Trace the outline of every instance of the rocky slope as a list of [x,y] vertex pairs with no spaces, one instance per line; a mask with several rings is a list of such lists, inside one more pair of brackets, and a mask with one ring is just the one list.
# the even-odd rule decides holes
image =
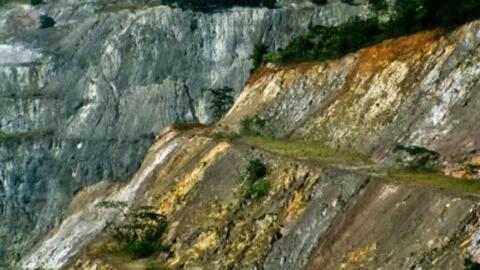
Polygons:
[[[330,161],[332,156],[321,155],[315,160],[282,155],[271,149],[248,139],[231,141],[210,138],[211,129],[197,128],[192,130],[166,130],[149,152],[141,168],[127,186],[117,186],[111,183],[101,183],[81,192],[70,206],[69,214],[59,227],[55,230],[20,263],[29,270],[40,266],[56,269],[145,269],[149,265],[161,265],[167,269],[375,269],[382,267],[389,269],[463,269],[464,257],[477,254],[476,231],[480,229],[478,223],[478,196],[450,192],[434,188],[417,186],[394,181],[382,175],[374,175],[360,163],[347,166]],[[169,218],[169,228],[164,241],[172,244],[169,256],[161,254],[147,259],[135,259],[114,250],[108,234],[102,234],[101,229],[107,226],[107,222],[115,219],[113,210],[103,210],[94,206],[101,200],[119,200],[139,205],[151,205]],[[268,166],[267,178],[271,186],[267,195],[254,198],[248,197],[248,182],[244,177],[248,162],[258,157]]]
[[[480,188],[474,180],[457,180],[439,175],[414,171],[398,171],[382,165],[395,144],[415,145],[438,151],[444,172],[466,176],[463,163],[475,164],[478,159],[478,124],[479,90],[480,22],[473,22],[453,32],[430,31],[386,42],[334,61],[286,66],[269,65],[257,71],[246,84],[234,106],[222,121],[212,127],[183,126],[164,130],[150,149],[140,169],[128,183],[118,184],[106,181],[81,191],[73,201],[63,222],[21,259],[21,265],[27,268],[39,267],[75,269],[146,269],[147,265],[162,265],[168,269],[463,269],[465,257],[480,262],[478,201]],[[102,231],[115,216],[109,211],[95,207],[96,203],[105,200],[125,200],[130,205],[150,205],[168,217],[169,225],[164,241],[171,244],[170,253],[137,260],[111,251],[112,239]],[[268,167],[267,180],[271,187],[265,195],[251,198],[245,175],[247,163],[258,158]],[[288,139],[231,135],[241,131],[247,118],[261,118],[256,128],[258,132]]]
[[[336,1],[324,7],[294,6],[272,10],[257,8],[238,8],[210,13],[199,13],[155,5],[153,1],[121,1],[116,4],[106,1],[57,0],[38,6],[11,3],[0,7],[0,258],[20,253],[33,244],[59,221],[74,193],[105,178],[126,179],[137,170],[156,133],[173,122],[209,121],[208,94],[202,89],[228,86],[239,90],[249,76],[251,65],[249,57],[254,44],[263,42],[272,47],[282,46],[292,34],[304,32],[310,25],[339,23],[352,16],[365,13],[365,5],[349,6]],[[42,30],[37,29],[38,18],[45,13],[57,20],[56,27]]]
[[224,131],[239,131],[242,118],[257,117],[265,121],[262,133],[277,136],[320,141],[335,148],[352,150],[371,156],[381,163],[396,144],[420,146],[437,151],[441,155],[446,172],[452,174],[466,162],[476,163],[480,154],[480,126],[475,123],[479,116],[478,108],[480,104],[479,88],[480,68],[480,22],[473,22],[450,34],[435,30],[389,41],[334,61],[323,63],[307,63],[283,67],[270,65],[257,72],[250,80],[232,109],[221,124]]

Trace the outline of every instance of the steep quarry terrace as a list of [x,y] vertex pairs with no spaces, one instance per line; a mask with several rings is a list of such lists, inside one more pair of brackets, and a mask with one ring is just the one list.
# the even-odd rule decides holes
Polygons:
[[[53,268],[64,266],[69,269],[144,269],[148,265],[161,265],[170,269],[251,269],[259,266],[265,269],[375,269],[382,266],[392,269],[435,269],[463,269],[464,259],[479,255],[476,237],[480,228],[478,222],[478,202],[480,189],[476,187],[464,193],[463,182],[449,179],[453,184],[445,187],[441,181],[448,181],[439,175],[429,179],[436,182],[417,181],[415,172],[404,178],[396,178],[389,169],[374,164],[360,154],[339,152],[319,143],[280,140],[266,137],[240,136],[222,138],[209,127],[194,127],[186,129],[167,129],[150,150],[144,163],[132,181],[124,187],[106,182],[90,188],[78,194],[62,224],[21,263],[32,268],[42,266]],[[172,245],[169,255],[161,254],[145,259],[133,259],[128,255],[117,251],[110,234],[97,231],[92,234],[92,228],[103,227],[100,223],[115,219],[104,210],[84,206],[86,202],[93,204],[101,200],[114,198],[139,182],[134,197],[124,198],[129,204],[150,205],[168,217],[169,227],[164,240]],[[256,197],[248,196],[249,185],[245,177],[245,169],[253,158],[261,160],[269,170],[265,178],[270,184],[267,194]],[[157,156],[162,156],[162,162],[155,162]],[[69,228],[69,223],[80,225]],[[69,238],[73,232],[76,238]]]
[[[385,42],[333,61],[282,66],[269,64],[256,71],[247,83],[233,107],[221,121],[213,126],[177,125],[166,129],[157,136],[140,168],[129,182],[119,183],[105,181],[79,191],[61,223],[19,261],[22,266],[33,269],[40,267],[59,269],[149,269],[153,267],[173,269],[463,269],[466,261],[480,262],[480,190],[478,164],[480,153],[480,127],[477,123],[480,116],[480,24],[477,20],[451,32],[433,30]],[[169,251],[156,253],[148,258],[135,258],[121,251],[111,235],[104,228],[117,217],[109,210],[95,207],[99,201],[119,199],[129,206],[148,205],[168,219],[168,227],[161,241],[168,244]],[[265,175],[253,181],[249,178],[248,167],[256,160],[266,168]],[[423,162],[424,168],[403,166],[419,152],[436,160]],[[396,155],[396,149],[406,149],[407,155]]]
[[[208,88],[231,87],[237,94],[250,75],[251,63],[250,55],[255,44],[264,43],[272,48],[283,46],[293,34],[305,33],[311,25],[334,25],[366,12],[365,4],[352,6],[337,0],[321,7],[296,5],[273,9],[254,7],[239,7],[211,12],[198,12],[160,5],[165,1],[149,0],[44,0],[43,4],[31,5],[29,0],[0,0],[0,261],[26,252],[62,219],[68,205],[78,191],[106,179],[127,180],[137,171],[147,151],[153,145],[155,133],[176,122],[211,122]],[[55,27],[40,30],[38,23],[43,13],[55,19]]]

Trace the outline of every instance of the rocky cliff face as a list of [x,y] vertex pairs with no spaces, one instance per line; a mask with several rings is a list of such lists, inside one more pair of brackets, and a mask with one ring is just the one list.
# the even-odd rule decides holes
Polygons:
[[[474,163],[478,156],[478,125],[473,125],[478,113],[480,22],[473,22],[451,33],[432,31],[386,42],[334,61],[284,66],[269,65],[259,70],[250,78],[234,106],[222,121],[211,127],[182,126],[165,130],[150,149],[140,169],[127,185],[105,181],[81,191],[73,201],[62,223],[21,259],[20,264],[28,269],[38,267],[76,269],[143,269],[152,264],[172,269],[464,269],[464,258],[480,261],[479,187],[477,182],[447,178],[439,174],[414,171],[399,171],[382,165],[383,158],[388,156],[394,144],[422,146],[439,152],[446,173],[462,167],[465,160]],[[112,237],[102,230],[116,217],[110,211],[94,207],[100,200],[123,200],[129,205],[150,205],[167,217],[169,224],[164,241],[171,244],[170,253],[137,260],[112,251]],[[249,196],[249,183],[245,176],[248,162],[259,158],[268,168],[265,178],[271,187],[261,196]],[[260,118],[257,131],[286,139],[228,134],[240,130],[247,118]]]
[[[310,25],[339,23],[354,15],[364,14],[365,6],[348,6],[338,1],[323,7],[297,6],[272,10],[257,8],[237,8],[209,13],[199,13],[149,4],[139,1],[122,1],[117,5],[102,1],[89,1],[63,0],[34,7],[12,3],[0,8],[0,257],[21,252],[29,247],[58,222],[74,193],[105,178],[126,179],[137,169],[156,133],[173,122],[209,121],[208,98],[204,88],[231,87],[238,91],[249,76],[251,65],[249,57],[254,44],[262,42],[273,48],[285,43],[292,34],[304,32]],[[57,26],[49,29],[37,30],[38,16],[47,13],[56,20]]]

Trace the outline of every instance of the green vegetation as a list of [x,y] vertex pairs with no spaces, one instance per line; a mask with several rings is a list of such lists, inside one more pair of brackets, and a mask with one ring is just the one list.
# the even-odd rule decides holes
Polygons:
[[242,135],[246,135],[255,136],[264,135],[265,131],[264,128],[265,130],[266,121],[259,117],[260,116],[256,116],[254,117],[247,117],[243,119],[242,120],[240,124],[241,124],[241,133]]
[[422,147],[418,146],[414,146],[396,145],[393,149],[393,154],[396,158],[395,162],[402,167],[411,169],[416,170],[424,170],[435,171],[440,169],[440,164],[439,159],[440,155],[438,152]]
[[218,121],[230,109],[234,102],[234,90],[229,87],[225,87],[217,89],[209,89],[207,90],[211,96],[212,100],[209,108],[215,121]]
[[387,0],[370,0],[368,1],[370,9],[375,12],[379,12],[384,11],[388,9],[388,3],[385,1]]
[[289,139],[281,139],[269,137],[255,136],[242,136],[239,140],[244,143],[256,146],[275,153],[296,158],[302,158],[319,162],[326,164],[357,165],[369,165],[370,163],[367,157],[352,151],[347,151],[331,148],[319,142],[315,142]]
[[480,171],[480,165],[476,164],[468,163],[467,162],[464,166],[466,172],[471,175],[475,175],[479,173]]
[[266,166],[262,163],[260,159],[253,159],[255,160],[250,160],[246,170],[247,174],[247,178],[251,181],[255,181],[264,177],[267,175],[267,170]]
[[242,137],[237,133],[223,132],[215,132],[212,136],[217,139],[221,139],[232,140],[232,141],[238,139]]
[[[295,62],[334,59],[368,46],[378,43],[386,39],[397,37],[427,29],[442,27],[446,29],[451,29],[468,21],[480,17],[480,1],[474,0],[397,0],[391,10],[392,14],[389,21],[381,21],[376,17],[366,19],[354,18],[345,23],[330,27],[318,26],[312,27],[307,35],[298,36],[293,38],[286,47],[274,52],[266,54],[263,58],[263,62],[291,63]],[[369,0],[370,8],[376,13],[388,10],[388,5],[382,0]]]
[[246,179],[248,184],[247,193],[247,197],[252,198],[259,197],[263,196],[267,194],[270,188],[270,182],[264,178],[268,173],[267,167],[265,165],[260,159],[254,159],[249,161],[246,170]]
[[338,26],[334,27],[316,26],[311,28],[308,35],[294,37],[285,48],[281,49],[277,52],[267,54],[264,58],[264,61],[287,63],[315,60],[325,60],[337,58],[366,46],[379,42],[385,39],[386,37],[381,28],[377,18],[364,19],[358,18],[353,18],[347,22]]
[[270,188],[270,182],[264,179],[260,179],[252,183],[249,187],[248,191],[248,195],[252,197],[260,197],[268,194],[268,192]]
[[302,158],[328,165],[361,166],[367,166],[366,169],[378,173],[385,174],[384,180],[390,181],[393,180],[423,186],[437,188],[454,192],[463,193],[480,194],[480,185],[477,181],[465,179],[458,179],[446,176],[439,172],[417,169],[392,169],[373,165],[366,156],[353,152],[333,149],[318,142],[299,141],[255,136],[245,136],[237,140],[282,155],[289,156],[295,158]]
[[386,180],[394,180],[407,183],[423,186],[437,188],[444,190],[460,193],[480,194],[480,185],[477,181],[465,179],[458,179],[450,177],[444,175],[440,172],[425,171],[419,170],[391,170],[387,169],[387,176]]
[[[215,137],[259,148],[277,154],[297,159],[301,159],[327,166],[340,166],[357,167],[365,172],[380,175],[384,181],[396,181],[454,192],[472,194],[480,194],[480,183],[474,180],[466,179],[461,179],[445,176],[438,168],[440,154],[432,150],[418,146],[395,145],[393,152],[405,152],[413,158],[405,158],[405,163],[410,162],[418,166],[404,166],[397,168],[373,164],[368,156],[363,155],[357,152],[344,149],[335,149],[320,142],[270,137],[262,135],[264,131],[265,121],[257,117],[248,117],[243,120],[240,134],[222,133],[216,133]],[[256,194],[260,195],[268,193],[269,183],[262,181],[256,184],[254,182],[264,179],[267,173],[260,160],[251,160],[247,168],[247,176],[252,174],[248,191],[249,196]],[[480,171],[480,165],[465,163],[465,170],[474,176]]]
[[440,156],[438,152],[422,147],[418,146],[407,146],[398,144],[394,147],[393,152],[405,151],[411,155],[427,155],[431,156],[439,158],[438,157]]
[[35,6],[36,5],[40,5],[44,3],[43,0],[31,0],[31,5]]
[[251,58],[253,63],[253,67],[251,71],[252,74],[258,67],[260,67],[263,61],[264,56],[266,55],[268,51],[268,47],[264,44],[256,44],[254,47],[253,52]]
[[148,260],[145,266],[145,270],[165,270],[168,269],[164,267],[164,266],[157,262],[153,260]]
[[39,27],[40,29],[44,29],[54,27],[56,23],[54,19],[53,18],[48,16],[49,15],[41,15],[39,18]]
[[167,221],[165,216],[158,214],[150,206],[142,206],[130,209],[125,202],[113,201],[102,201],[96,205],[101,208],[115,209],[119,211],[121,219],[115,221],[108,224],[112,238],[117,242],[120,247],[121,251],[125,252],[136,258],[146,258],[158,252],[166,252],[170,248],[166,245],[162,244],[161,239],[167,227]]
[[473,261],[469,258],[465,258],[464,263],[464,270],[480,270],[480,264],[474,261]]

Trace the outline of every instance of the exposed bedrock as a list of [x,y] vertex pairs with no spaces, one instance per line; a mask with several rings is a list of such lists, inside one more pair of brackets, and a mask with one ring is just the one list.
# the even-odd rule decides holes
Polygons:
[[[110,5],[106,7],[102,1],[47,1],[47,4],[33,7],[22,4],[10,4],[0,7],[0,257],[25,250],[58,221],[74,193],[105,178],[126,179],[136,170],[158,131],[174,122],[209,122],[208,95],[201,89],[230,86],[238,92],[250,74],[251,63],[249,58],[254,44],[262,42],[273,48],[281,46],[294,34],[305,32],[309,26],[320,24],[330,25],[344,21],[352,16],[365,13],[365,5],[349,6],[337,1],[322,7],[299,5],[271,10],[259,8],[237,8],[209,13],[184,11],[163,6],[144,6],[142,2],[129,2],[129,7]],[[37,30],[38,17],[46,12],[58,22],[55,28]]]

